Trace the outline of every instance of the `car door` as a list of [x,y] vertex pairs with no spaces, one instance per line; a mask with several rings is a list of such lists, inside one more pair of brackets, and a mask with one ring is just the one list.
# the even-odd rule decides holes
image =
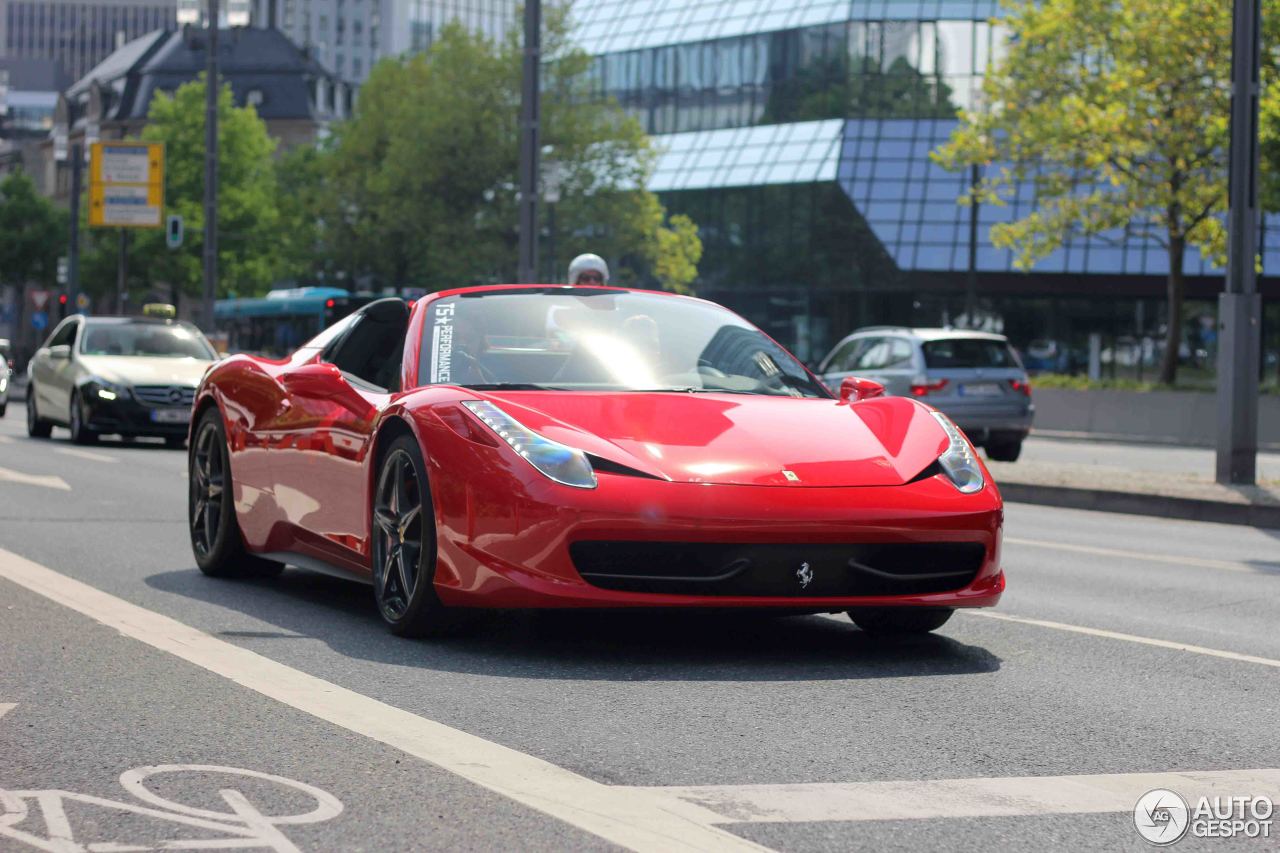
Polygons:
[[833,392],[838,392],[840,385],[844,378],[854,375],[854,367],[861,355],[881,339],[877,337],[847,338],[831,352],[820,367],[821,378]]
[[409,311],[401,299],[387,299],[365,305],[345,333],[313,357],[282,372],[278,378],[289,402],[275,424],[269,425],[275,500],[286,523],[295,530],[298,544],[318,557],[363,565],[368,546],[368,513],[364,463],[378,416],[398,389]]
[[871,377],[885,386],[886,394],[893,396],[909,396],[911,383],[921,367],[916,362],[916,349],[908,338],[897,336],[890,336],[885,339],[888,345],[883,357],[883,362],[876,370],[876,375]]
[[35,386],[37,408],[41,417],[66,423],[68,417],[71,391],[74,385],[74,375],[73,352],[80,321],[78,317],[69,317],[62,321],[45,344],[33,357],[31,367],[31,378]]

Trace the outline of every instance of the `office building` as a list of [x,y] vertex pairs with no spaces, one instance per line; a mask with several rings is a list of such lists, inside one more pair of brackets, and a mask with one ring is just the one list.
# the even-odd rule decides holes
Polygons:
[[[802,0],[788,4],[741,0],[577,0],[572,7],[576,41],[596,56],[594,79],[597,96],[614,98],[653,135],[660,156],[651,183],[671,212],[688,212],[699,225],[705,249],[697,293],[733,306],[808,358],[817,357],[850,329],[869,324],[937,325],[962,319],[971,247],[979,296],[976,322],[1008,332],[1020,345],[1048,341],[1078,348],[1093,330],[1113,341],[1160,336],[1169,257],[1159,243],[1121,232],[1071,242],[1026,273],[1014,269],[1012,253],[990,244],[989,227],[1033,210],[1033,190],[1025,186],[1007,207],[981,206],[971,244],[970,209],[956,204],[971,175],[943,170],[929,156],[957,127],[957,110],[976,104],[983,72],[1006,44],[996,0]],[[1209,329],[1222,273],[1192,248],[1186,255],[1190,325]],[[1280,347],[1280,288],[1265,280],[1270,348]],[[1280,273],[1280,239],[1264,240],[1266,270]],[[1191,349],[1204,343],[1191,334]]]

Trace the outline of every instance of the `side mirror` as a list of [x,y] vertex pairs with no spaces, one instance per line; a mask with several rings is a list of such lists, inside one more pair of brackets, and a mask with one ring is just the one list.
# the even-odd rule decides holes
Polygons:
[[322,399],[330,398],[341,392],[343,383],[340,371],[335,365],[323,362],[307,364],[284,373],[281,381],[286,390],[298,396]]
[[338,367],[327,362],[313,362],[286,372],[280,379],[286,391],[298,397],[329,401],[357,415],[364,416],[369,414],[374,407],[346,381]]
[[50,359],[55,360],[69,360],[71,355],[71,349],[69,345],[63,344],[50,347],[48,351]]
[[883,396],[886,388],[880,383],[867,379],[851,376],[842,380],[840,387],[840,398],[842,402],[853,402],[871,398]]

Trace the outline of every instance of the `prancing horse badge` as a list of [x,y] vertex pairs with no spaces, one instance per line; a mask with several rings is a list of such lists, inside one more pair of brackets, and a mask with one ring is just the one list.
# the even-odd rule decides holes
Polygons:
[[802,588],[806,588],[813,579],[814,574],[808,562],[803,562],[796,572],[796,575]]

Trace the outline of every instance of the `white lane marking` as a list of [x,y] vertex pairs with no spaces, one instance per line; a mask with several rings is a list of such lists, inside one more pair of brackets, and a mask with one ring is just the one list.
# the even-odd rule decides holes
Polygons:
[[104,454],[72,448],[67,448],[59,447],[54,449],[54,452],[67,456],[94,461],[108,463],[115,463],[119,461],[115,458]]
[[59,490],[70,491],[71,487],[61,478],[53,475],[32,475],[0,467],[0,482],[10,482],[18,484],[37,486]]
[[[96,853],[168,849],[212,849],[269,848],[280,853],[300,853],[279,827],[331,820],[343,811],[343,804],[330,793],[302,782],[253,770],[211,765],[159,765],[132,769],[119,776],[120,786],[146,805],[60,790],[0,790],[0,835],[52,853],[87,850]],[[280,815],[264,813],[238,789],[223,787],[218,791],[231,810],[225,812],[198,808],[166,799],[145,786],[147,776],[181,773],[198,778],[216,775],[223,786],[229,781],[224,777],[249,777],[257,782],[249,789],[261,791],[263,781],[287,788],[292,802],[300,792],[316,804],[314,809],[304,813]],[[140,845],[117,841],[95,842],[82,846],[76,839],[75,827],[67,812],[66,803],[85,804],[199,829],[217,832],[229,837],[167,840]],[[35,824],[24,826],[33,813],[28,800],[39,806],[38,813],[44,822],[43,835]],[[91,820],[87,832],[101,831],[101,826]],[[83,815],[82,809],[72,809],[72,815]]]
[[1230,660],[1280,668],[1280,660],[1273,659],[1148,637],[1045,620],[1034,619],[974,609],[962,609],[961,611],[973,616],[1041,627],[1109,639],[1125,641],[1162,648],[1210,656]]
[[669,798],[672,807],[711,823],[759,823],[933,819],[1082,813],[1131,812],[1140,795],[1155,788],[1174,790],[1193,803],[1201,796],[1248,794],[1280,798],[1280,769],[1197,771],[1030,777],[952,779],[944,780],[652,788],[632,789]]
[[1040,540],[1025,539],[1005,536],[1003,541],[1007,544],[1019,545],[1133,560],[1219,569],[1223,570],[1256,574],[1258,570],[1245,563],[1172,555],[1162,555],[1117,549]]
[[0,718],[4,718],[5,714],[17,707],[16,703],[0,703]]
[[640,851],[693,851],[697,850],[760,851],[768,849],[667,808],[668,801],[637,794],[634,790],[601,784],[548,762],[386,704],[223,641],[170,618],[134,605],[0,548],[0,576],[117,631],[291,707],[431,763],[462,778],[621,846]]

